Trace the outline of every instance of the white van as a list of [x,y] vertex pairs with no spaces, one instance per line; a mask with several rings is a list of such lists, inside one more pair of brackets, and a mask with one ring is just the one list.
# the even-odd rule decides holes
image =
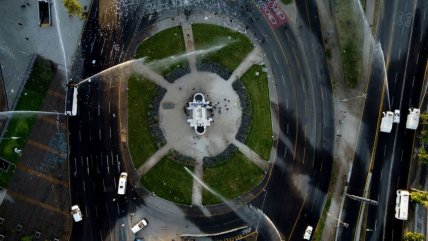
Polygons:
[[135,233],[136,233],[147,226],[148,224],[147,220],[144,218],[141,220],[131,228],[132,232]]
[[119,195],[124,195],[126,191],[127,179],[127,175],[129,175],[125,172],[122,172],[120,175],[119,179],[118,192]]
[[77,222],[82,221],[83,217],[82,219],[82,214],[80,209],[78,205],[73,205],[71,208],[71,213],[75,222]]

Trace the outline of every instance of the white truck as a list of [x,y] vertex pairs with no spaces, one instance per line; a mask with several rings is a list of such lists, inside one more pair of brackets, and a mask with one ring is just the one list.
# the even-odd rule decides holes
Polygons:
[[392,129],[393,121],[394,117],[394,113],[392,111],[388,111],[386,112],[382,112],[383,115],[380,127],[380,130],[381,132],[390,133]]
[[409,113],[407,116],[406,127],[407,129],[416,130],[418,126],[419,122],[420,114],[420,109],[412,108],[409,109]]

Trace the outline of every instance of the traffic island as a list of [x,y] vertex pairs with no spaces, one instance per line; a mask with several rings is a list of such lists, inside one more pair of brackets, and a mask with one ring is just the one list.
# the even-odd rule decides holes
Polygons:
[[[146,78],[134,77],[128,81],[128,126],[130,151],[134,165],[140,175],[142,186],[154,195],[179,204],[207,205],[216,204],[244,195],[260,184],[270,167],[267,163],[272,146],[272,128],[267,77],[260,48],[254,46],[249,39],[242,34],[220,26],[205,24],[184,25],[162,31],[143,41],[137,48],[135,57],[145,66],[137,70]],[[152,103],[156,84],[160,84],[165,91],[159,103]],[[152,124],[157,125],[165,141],[162,147],[156,140],[156,134],[146,130],[153,128]],[[154,112],[156,121],[151,124],[133,116],[150,115]],[[130,136],[139,137],[145,140],[138,142]],[[260,116],[252,117],[252,109]],[[149,69],[157,74],[145,74]],[[164,46],[158,44],[165,40]],[[130,100],[137,97],[139,101]]]

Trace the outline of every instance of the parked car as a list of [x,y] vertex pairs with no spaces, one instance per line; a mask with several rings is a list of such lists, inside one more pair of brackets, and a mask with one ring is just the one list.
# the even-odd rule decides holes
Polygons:
[[141,220],[131,228],[132,232],[135,233],[136,233],[147,226],[148,224],[147,220],[144,218]]
[[393,122],[395,123],[399,123],[400,121],[400,110],[396,109],[394,112]]

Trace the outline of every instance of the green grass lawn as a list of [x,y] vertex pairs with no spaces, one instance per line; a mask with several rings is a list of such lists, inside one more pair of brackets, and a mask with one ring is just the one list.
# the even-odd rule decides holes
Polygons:
[[[203,177],[204,182],[211,188],[217,192],[227,200],[232,199],[251,190],[253,188],[262,180],[264,174],[263,170],[258,167],[245,157],[241,152],[237,151],[231,157],[228,161],[221,165],[210,168],[204,168]],[[222,201],[205,189],[203,191],[203,204],[206,205],[221,203]]]
[[225,46],[216,51],[211,52],[202,56],[200,60],[203,62],[218,63],[222,65],[230,71],[233,71],[247,55],[251,52],[254,47],[250,40],[243,34],[221,26],[209,24],[192,24],[195,46],[196,50],[208,49],[225,45]]
[[[53,79],[54,74],[49,61],[38,57],[35,62],[29,77],[20,97],[15,110],[26,110],[35,111],[39,110],[43,102],[46,93]],[[33,114],[25,115],[18,114],[12,117],[9,122],[4,138],[0,144],[0,157],[16,164],[20,160],[20,155],[14,152],[14,148],[23,149],[27,141],[37,116]],[[15,166],[12,166],[7,173],[0,170],[0,186],[7,187],[8,184],[13,174]],[[17,140],[9,139],[11,137],[21,137]]]
[[[254,65],[243,75],[241,79],[244,83],[251,100],[252,109],[251,120],[251,127],[247,138],[245,144],[258,154],[265,160],[269,160],[269,158],[273,142],[272,137],[272,129],[269,94],[267,74],[262,71],[262,66]],[[259,72],[259,76],[256,76],[256,72]]]
[[[189,173],[184,169],[184,166],[168,159],[168,157],[165,157],[157,163],[147,174],[141,177],[141,182],[143,186],[160,197],[177,203],[190,205],[192,192],[193,179]],[[193,167],[188,167],[190,171],[194,172],[193,171]]]
[[356,87],[359,82],[362,58],[363,36],[363,26],[362,19],[360,18],[356,9],[356,4],[352,1],[341,1],[335,0],[335,13],[341,51],[341,55],[346,85],[352,88]]
[[156,34],[145,40],[139,45],[135,54],[135,58],[141,58],[146,57],[145,61],[154,70],[161,74],[166,75],[171,71],[178,65],[183,65],[187,64],[187,57],[175,58],[169,58],[172,56],[181,55],[187,52],[186,50],[181,26],[171,28],[167,29]]
[[129,144],[129,148],[135,168],[137,168],[142,164],[153,154],[158,150],[155,141],[150,132],[149,127],[148,120],[149,106],[155,94],[156,85],[152,82],[136,75],[132,75],[128,81],[128,122]]

